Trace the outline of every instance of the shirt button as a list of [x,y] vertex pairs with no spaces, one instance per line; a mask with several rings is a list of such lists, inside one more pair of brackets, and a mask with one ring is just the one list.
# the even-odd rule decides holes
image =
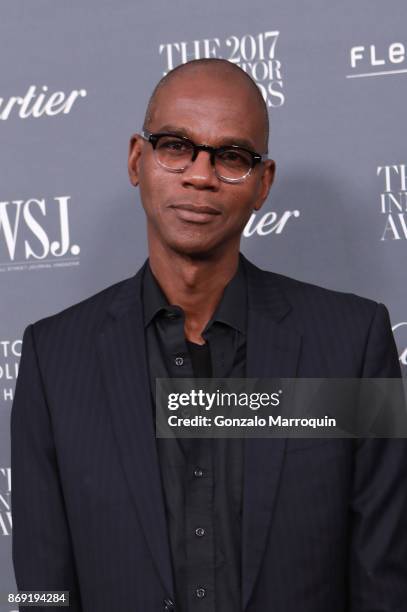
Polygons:
[[166,312],[165,315],[166,318],[169,319],[173,319],[177,318],[177,314],[173,312]]
[[197,588],[195,593],[197,598],[201,599],[205,597],[206,593],[206,589],[204,588]]
[[197,478],[199,478],[203,476],[203,470],[201,468],[197,467],[194,471],[194,476]]
[[170,599],[168,598],[169,599],[164,599],[164,612],[171,612],[175,610],[175,606],[174,602]]
[[182,366],[184,362],[184,359],[181,357],[176,357],[175,360],[175,364],[178,366]]
[[201,537],[205,535],[205,529],[200,527],[195,530],[195,534],[199,537]]

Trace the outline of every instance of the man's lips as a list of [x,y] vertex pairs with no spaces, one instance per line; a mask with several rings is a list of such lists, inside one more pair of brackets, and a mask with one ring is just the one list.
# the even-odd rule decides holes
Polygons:
[[211,222],[216,216],[222,214],[219,210],[211,206],[205,205],[200,205],[189,203],[174,203],[170,204],[170,208],[174,209],[178,218],[185,222],[202,224]]
[[219,210],[213,207],[206,205],[198,205],[186,203],[182,203],[178,204],[171,204],[169,207],[178,209],[188,211],[199,214],[205,214],[216,215],[221,214]]

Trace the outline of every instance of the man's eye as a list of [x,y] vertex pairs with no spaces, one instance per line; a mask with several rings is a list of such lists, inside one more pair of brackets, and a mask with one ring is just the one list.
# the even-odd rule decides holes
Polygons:
[[219,157],[222,162],[233,164],[245,164],[249,163],[248,157],[241,152],[233,150],[228,150],[221,153]]
[[177,140],[165,140],[167,141],[160,142],[159,147],[167,150],[171,152],[183,152],[188,150],[189,148],[187,144],[181,141]]
[[239,158],[239,156],[236,152],[232,151],[227,151],[222,154],[222,158],[226,160],[235,160]]

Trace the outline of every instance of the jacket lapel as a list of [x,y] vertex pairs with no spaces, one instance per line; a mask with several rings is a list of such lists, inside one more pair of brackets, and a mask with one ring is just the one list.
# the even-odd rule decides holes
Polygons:
[[113,427],[122,464],[138,515],[159,574],[166,590],[169,595],[174,593],[164,503],[156,444],[153,410],[150,392],[146,353],[141,295],[141,283],[145,265],[136,276],[124,281],[109,309],[109,317],[99,335],[99,353],[105,386]]
[[[247,276],[248,288],[247,378],[284,378],[295,377],[300,350],[301,336],[287,326],[285,318],[291,307],[278,287],[272,274],[261,271],[242,257]],[[242,526],[242,605],[244,611],[249,602],[261,564],[272,519],[273,508],[276,500],[280,475],[283,465],[286,440],[281,438],[266,439],[248,438],[245,443],[243,510]]]

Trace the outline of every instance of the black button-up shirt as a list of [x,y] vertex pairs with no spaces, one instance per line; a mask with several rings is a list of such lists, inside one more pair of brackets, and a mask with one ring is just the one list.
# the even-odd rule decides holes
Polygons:
[[[163,439],[157,438],[157,446],[166,510],[175,585],[175,609],[179,612],[238,612],[241,608],[241,525],[243,482],[243,439]],[[202,378],[217,377],[246,377],[246,363],[247,285],[241,263],[237,272],[225,289],[219,305],[202,334],[206,344],[198,345],[186,340],[184,330],[184,313],[181,307],[169,304],[147,264],[143,283],[144,319],[151,388],[155,395],[155,378],[162,377]]]

